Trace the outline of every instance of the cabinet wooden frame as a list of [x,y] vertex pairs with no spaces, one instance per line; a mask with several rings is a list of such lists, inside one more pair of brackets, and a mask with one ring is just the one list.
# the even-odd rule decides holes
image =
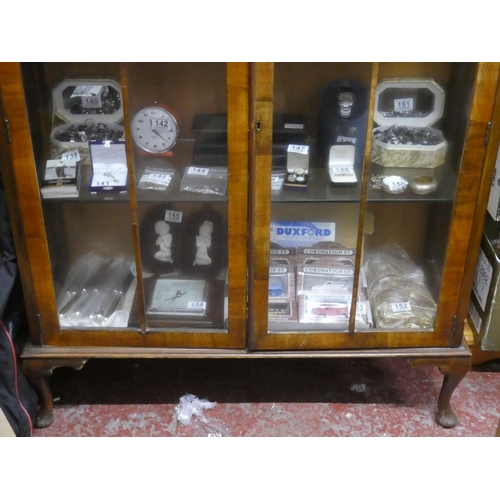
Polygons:
[[[437,422],[446,427],[454,426],[457,420],[450,406],[451,395],[470,367],[470,353],[462,339],[463,326],[473,273],[474,256],[478,245],[478,230],[484,218],[484,203],[480,199],[491,179],[495,157],[491,146],[486,147],[489,124],[492,120],[499,79],[500,63],[453,63],[459,93],[472,92],[469,114],[457,117],[457,126],[465,127],[463,149],[456,147],[460,169],[447,249],[442,270],[442,288],[439,296],[437,321],[432,331],[390,331],[373,329],[357,332],[352,316],[347,331],[287,332],[286,328],[275,334],[269,334],[267,318],[268,294],[271,155],[275,67],[274,63],[227,63],[228,130],[230,175],[228,188],[229,278],[229,331],[172,330],[148,329],[145,317],[141,315],[138,328],[90,330],[63,329],[59,327],[49,249],[36,170],[34,150],[40,147],[40,139],[30,128],[27,103],[30,92],[41,93],[36,70],[28,83],[18,63],[0,63],[0,81],[5,121],[0,128],[2,151],[1,170],[6,187],[30,329],[30,342],[23,354],[23,369],[38,391],[41,407],[36,424],[42,428],[52,423],[52,400],[48,379],[54,369],[63,365],[79,369],[91,358],[247,358],[363,358],[404,357],[415,367],[432,363],[442,371],[444,380],[438,403]],[[376,85],[381,78],[400,75],[400,63],[364,63],[361,71],[370,88],[370,109],[368,123],[372,123]],[[130,205],[131,228],[140,286],[142,274],[140,262],[138,199],[135,186],[131,143],[126,141],[131,182]],[[361,184],[356,233],[356,269],[360,268],[369,185],[368,175],[363,175]],[[124,123],[130,122],[129,91],[124,64],[116,63],[115,74],[122,84],[124,100]],[[406,77],[418,77],[427,68],[423,62],[406,66]],[[371,134],[367,134],[364,165],[369,165]],[[493,135],[498,142],[500,125],[493,125]],[[440,63],[432,63],[433,70],[440,71]],[[360,285],[356,276],[353,297]],[[466,80],[460,83],[460,71]],[[73,71],[79,72],[74,64],[69,72]]]
[[[458,64],[453,66],[455,86],[454,93],[471,97],[470,113],[461,117],[458,105],[453,112],[457,115],[453,126],[464,136],[463,151],[455,143],[455,160],[460,168],[442,275],[442,285],[437,303],[437,317],[433,330],[405,331],[394,331],[375,329],[355,331],[353,314],[350,319],[349,330],[333,331],[326,326],[324,330],[300,331],[283,326],[281,330],[269,332],[266,311],[268,299],[269,233],[271,218],[271,194],[270,190],[271,164],[271,137],[274,97],[275,65],[270,63],[257,63],[251,66],[253,105],[250,116],[256,125],[251,129],[255,145],[251,159],[251,230],[250,241],[254,242],[251,248],[251,274],[249,298],[253,320],[249,325],[249,345],[252,350],[325,349],[350,349],[432,347],[458,347],[462,340],[463,325],[466,313],[463,307],[464,294],[461,287],[464,280],[470,280],[470,272],[467,260],[470,238],[475,225],[475,209],[481,189],[482,171],[486,150],[486,140],[498,83],[499,67],[498,63]],[[394,76],[403,69],[397,63],[385,64],[373,63],[371,68],[370,111],[365,152],[365,171],[370,165],[371,131],[376,86],[381,78]],[[366,171],[362,181],[356,250],[356,269],[360,268],[363,240],[363,228],[367,203],[367,188],[369,177]],[[404,67],[410,77],[416,77],[425,65]],[[355,273],[353,297],[357,296],[359,281],[358,273]]]
[[[36,174],[36,165],[33,150],[41,144],[36,144],[30,132],[30,122],[27,109],[26,83],[19,63],[0,64],[0,75],[5,104],[4,108],[5,116],[9,123],[12,140],[10,145],[12,166],[6,174],[9,192],[16,193],[12,203],[20,223],[15,229],[18,246],[26,249],[26,261],[21,267],[25,290],[32,289],[33,295],[27,294],[28,309],[31,333],[30,340],[34,345],[139,347],[214,348],[245,348],[247,268],[247,230],[246,226],[248,182],[248,63],[227,63],[226,68],[226,83],[228,118],[228,155],[229,171],[227,192],[228,242],[228,317],[228,328],[219,330],[187,329],[148,329],[144,316],[144,308],[140,307],[140,327],[108,330],[60,328],[56,306],[56,297],[51,268],[41,197]],[[131,227],[133,233],[139,288],[137,297],[142,297],[142,273],[138,239],[137,202],[131,145],[127,140],[127,151],[130,185],[129,191]],[[115,70],[117,79],[121,80],[123,91],[124,123],[128,126],[130,115],[128,101],[127,73],[122,62]],[[62,63],[55,71],[63,78],[67,70]],[[32,80],[38,80],[40,73],[34,71]],[[37,83],[32,81],[35,92]],[[73,63],[73,70],[79,66]]]

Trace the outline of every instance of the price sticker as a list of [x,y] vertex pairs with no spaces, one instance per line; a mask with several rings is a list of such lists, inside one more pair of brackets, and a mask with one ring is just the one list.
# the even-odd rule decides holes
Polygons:
[[207,176],[209,172],[209,168],[197,167],[189,167],[188,172],[189,175],[198,175]]
[[92,109],[101,108],[102,106],[101,96],[100,95],[98,96],[82,96],[82,107],[84,108],[88,108]]
[[151,120],[152,130],[169,130],[172,128],[169,120],[164,118],[155,118]]
[[409,302],[400,302],[396,303],[391,303],[391,308],[392,312],[406,312],[411,311],[411,307]]
[[365,302],[361,302],[356,304],[356,312],[357,314],[366,315],[366,304]]
[[408,185],[408,181],[400,176],[388,176],[383,179],[381,185],[382,189],[387,192],[392,193],[397,193],[395,194],[401,193],[405,191]]
[[303,154],[307,154],[309,149],[309,147],[305,145],[289,145],[287,151],[293,153]]
[[183,216],[183,212],[179,211],[170,210],[166,210],[164,218],[164,220],[168,222],[172,222],[181,223],[182,221]]
[[350,166],[331,166],[330,169],[334,175],[338,175],[347,174],[352,175],[354,172],[354,168]]
[[163,185],[166,187],[170,184],[172,178],[172,174],[154,173],[149,173],[144,175],[141,179],[141,181],[148,182],[152,182]]
[[340,134],[337,138],[336,142],[343,143],[348,143],[355,145],[356,143],[356,138],[354,137],[340,136]]
[[137,277],[137,271],[136,264],[134,261],[134,264],[133,262],[129,268],[134,277]]
[[63,153],[61,157],[63,161],[71,161],[75,162],[80,161],[80,158],[79,151],[76,149]]
[[274,190],[280,190],[283,184],[284,180],[284,175],[278,175],[274,176],[275,175],[271,176],[271,189]]
[[404,188],[406,188],[407,183],[404,181],[392,181],[388,183],[389,187],[393,190],[398,190]]
[[413,98],[406,98],[404,99],[395,99],[394,102],[394,111],[400,112],[413,111],[414,107],[414,102]]
[[493,275],[493,268],[486,256],[483,250],[481,250],[477,261],[473,286],[473,291],[483,311],[485,310],[487,304],[487,300]]
[[206,308],[206,302],[204,301],[189,301],[188,304],[187,308],[190,309],[205,310]]

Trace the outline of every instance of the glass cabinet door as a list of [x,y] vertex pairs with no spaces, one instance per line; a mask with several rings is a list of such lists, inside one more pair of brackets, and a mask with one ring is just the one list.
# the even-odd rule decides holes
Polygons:
[[[224,63],[44,63],[22,65],[23,77],[55,296],[60,334],[52,337],[57,344],[63,338],[77,344],[91,340],[93,345],[207,346],[236,347],[244,345],[245,296],[236,292],[245,283],[246,269],[245,246],[239,239],[246,229],[246,221],[233,231],[238,215],[246,214],[246,196],[231,196],[232,186],[245,187],[246,163],[242,154],[235,154],[230,146],[240,140],[238,134],[247,128],[247,108],[243,107],[238,116],[232,116],[229,103],[242,99],[227,91],[229,78],[248,80],[244,65],[230,68]],[[119,339],[106,333],[115,329],[121,331]],[[101,335],[84,334],[86,330],[100,331]],[[233,124],[235,130],[228,135],[228,121]],[[231,326],[229,319],[230,310],[234,313]],[[243,154],[249,147],[240,146]]]
[[[257,153],[253,165],[253,199],[261,215],[252,237],[268,237],[269,246],[258,250],[267,267],[254,266],[253,307],[267,309],[267,318],[255,318],[251,343],[254,348],[343,348],[449,345],[452,320],[457,308],[462,264],[456,252],[459,229],[456,212],[463,209],[464,194],[476,195],[482,166],[471,163],[465,153],[475,90],[480,86],[478,64],[430,63],[256,63],[254,71],[263,76],[254,91],[258,100],[255,109]],[[464,231],[469,230],[474,208],[460,223]],[[265,136],[259,135],[264,122],[272,131]],[[269,189],[261,178],[270,174]]]

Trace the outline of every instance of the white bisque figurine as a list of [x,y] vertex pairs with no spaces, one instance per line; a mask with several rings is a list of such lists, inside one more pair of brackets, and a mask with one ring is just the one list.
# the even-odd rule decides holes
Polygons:
[[170,227],[168,223],[162,220],[155,223],[155,231],[159,236],[156,241],[156,245],[159,245],[159,250],[154,255],[155,259],[165,262],[173,263],[172,256],[171,248],[172,242],[172,236],[170,233]]
[[213,231],[213,223],[209,221],[205,221],[200,227],[198,236],[196,236],[196,244],[197,250],[194,261],[193,265],[208,265],[212,263],[212,259],[209,257],[207,252],[211,245],[211,235]]

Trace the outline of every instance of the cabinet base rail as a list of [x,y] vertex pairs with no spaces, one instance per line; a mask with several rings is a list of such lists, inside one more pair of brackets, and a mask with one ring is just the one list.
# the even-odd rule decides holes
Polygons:
[[39,406],[34,425],[41,429],[49,426],[54,422],[52,393],[50,388],[49,379],[55,369],[61,367],[70,367],[77,370],[82,369],[88,360],[94,358],[109,359],[132,358],[149,358],[153,359],[170,358],[245,358],[304,358],[308,359],[321,358],[406,358],[413,369],[428,365],[436,366],[444,376],[443,382],[437,403],[436,422],[446,428],[452,428],[458,423],[458,419],[451,407],[451,399],[453,392],[471,368],[471,353],[465,341],[458,347],[377,349],[369,350],[290,351],[249,351],[226,349],[180,349],[158,348],[74,347],[44,346],[27,345],[21,355],[23,372],[36,390],[39,400]]

